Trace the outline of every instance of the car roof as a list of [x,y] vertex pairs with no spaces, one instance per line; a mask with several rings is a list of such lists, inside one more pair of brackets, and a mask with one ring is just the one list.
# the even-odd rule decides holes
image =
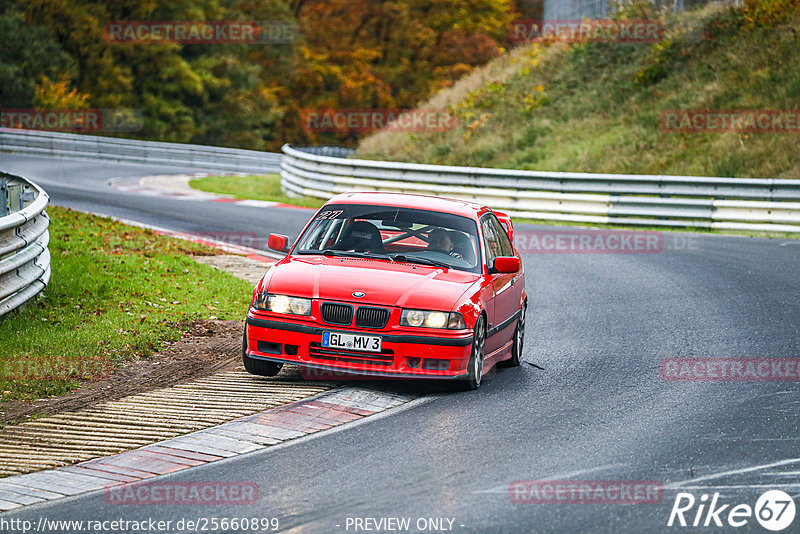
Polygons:
[[441,197],[401,193],[373,192],[353,192],[339,194],[330,199],[326,204],[360,204],[421,209],[458,215],[475,218],[490,210],[486,206],[476,203],[458,199],[453,199]]

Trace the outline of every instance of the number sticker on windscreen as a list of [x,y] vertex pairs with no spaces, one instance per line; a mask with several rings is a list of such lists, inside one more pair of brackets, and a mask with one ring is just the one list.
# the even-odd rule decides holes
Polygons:
[[342,215],[343,210],[329,210],[320,213],[316,218],[317,221],[324,220],[335,219]]

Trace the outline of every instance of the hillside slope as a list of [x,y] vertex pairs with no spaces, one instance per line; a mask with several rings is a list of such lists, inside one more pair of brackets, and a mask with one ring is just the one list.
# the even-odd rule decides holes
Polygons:
[[743,9],[709,8],[677,15],[660,16],[639,5],[623,14],[630,20],[659,18],[665,27],[664,38],[658,43],[531,43],[518,48],[434,96],[419,108],[449,108],[459,120],[455,129],[438,133],[380,132],[361,141],[359,157],[431,163],[542,170],[749,177],[800,177],[800,129],[790,120],[780,133],[746,132],[681,133],[662,129],[662,111],[680,110],[800,110],[800,0],[752,0]]

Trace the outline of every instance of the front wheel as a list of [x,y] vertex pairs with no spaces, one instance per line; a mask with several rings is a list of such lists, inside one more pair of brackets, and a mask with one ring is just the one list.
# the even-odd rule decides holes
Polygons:
[[247,353],[247,348],[246,325],[243,337],[243,346],[242,350],[243,364],[247,372],[254,375],[271,377],[277,375],[280,371],[283,365],[282,363],[277,363],[249,357]]
[[485,339],[486,335],[485,320],[481,314],[476,323],[474,330],[472,347],[470,359],[468,365],[468,376],[465,389],[470,390],[476,390],[480,386],[483,373],[485,350]]

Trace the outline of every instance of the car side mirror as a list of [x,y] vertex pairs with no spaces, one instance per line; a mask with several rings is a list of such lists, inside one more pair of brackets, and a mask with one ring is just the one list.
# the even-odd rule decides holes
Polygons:
[[268,239],[268,248],[280,252],[288,252],[288,237],[284,235],[276,234],[269,234]]
[[515,273],[519,271],[521,266],[519,257],[514,256],[506,256],[502,257],[496,257],[494,260],[494,271],[498,273]]

